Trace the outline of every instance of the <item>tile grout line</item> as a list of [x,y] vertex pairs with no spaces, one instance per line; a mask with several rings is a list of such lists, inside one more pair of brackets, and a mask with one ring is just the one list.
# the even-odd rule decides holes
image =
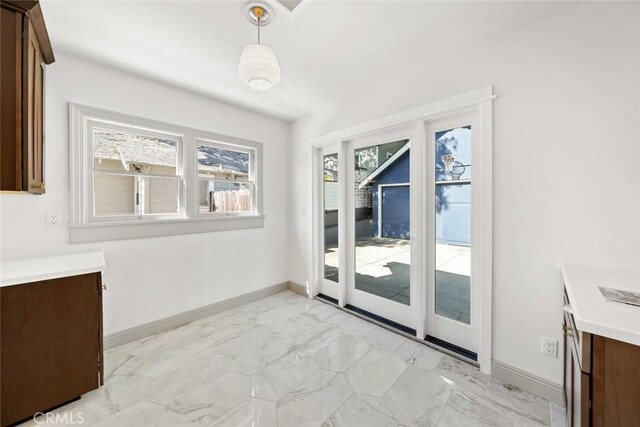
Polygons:
[[[316,342],[316,345],[310,348],[299,350],[298,353],[307,355],[318,365],[319,369],[329,372],[333,372],[332,380],[327,383],[327,385],[334,381],[338,375],[343,375],[346,381],[346,384],[349,389],[343,388],[344,394],[340,394],[345,397],[338,401],[334,401],[337,406],[330,414],[327,420],[336,415],[337,412],[346,408],[348,410],[352,407],[350,406],[345,407],[346,403],[355,396],[360,395],[365,396],[369,396],[372,398],[369,402],[368,398],[364,403],[367,403],[366,407],[371,406],[374,417],[377,410],[382,414],[388,415],[397,423],[396,415],[391,410],[388,402],[385,398],[394,387],[398,390],[401,377],[411,377],[413,376],[408,374],[410,369],[416,369],[422,371],[429,371],[438,373],[437,368],[429,368],[425,366],[419,366],[415,364],[409,364],[413,360],[417,360],[416,355],[422,355],[422,350],[419,344],[425,344],[414,337],[403,334],[373,322],[369,319],[363,318],[333,305],[334,304],[324,304],[324,308],[334,306],[327,311],[322,308],[319,303],[325,301],[319,300],[317,304],[310,305],[313,307],[319,307],[318,313],[313,316],[319,325],[324,324],[328,329],[323,328],[320,333],[335,328],[341,332],[340,336],[345,337],[358,337],[368,343],[369,348],[359,359],[355,361],[347,368],[343,371],[334,371],[331,369],[324,369],[319,366],[318,359],[318,352],[312,350],[319,346],[321,349],[325,349],[337,340],[333,339],[329,341],[323,339],[319,339],[317,333],[309,334],[306,331],[316,331],[316,327],[310,327],[306,324],[302,324],[294,329],[295,334],[291,336],[291,339],[285,349],[287,352],[276,359],[268,362],[260,355],[259,366],[256,368],[258,373],[254,374],[247,373],[252,369],[253,364],[247,366],[247,370],[242,370],[245,368],[237,367],[238,371],[232,371],[230,366],[225,372],[220,375],[216,375],[213,379],[206,382],[185,393],[185,395],[173,400],[173,402],[180,399],[189,394],[195,392],[208,384],[217,381],[226,375],[230,374],[238,375],[244,378],[249,378],[249,399],[243,398],[243,402],[250,402],[253,400],[268,403],[270,408],[273,404],[275,407],[275,416],[267,413],[266,414],[272,422],[275,420],[277,426],[280,422],[285,423],[289,420],[285,412],[278,414],[278,401],[282,400],[284,397],[274,401],[267,398],[259,397],[253,397],[251,392],[253,389],[253,377],[262,374],[265,367],[271,365],[289,354],[296,353],[294,350],[295,346],[295,337],[301,335],[309,339],[304,343],[311,343]],[[345,373],[363,358],[370,354],[373,350],[380,351],[387,353],[393,353],[404,363],[404,368],[391,384],[384,391],[381,396],[373,396],[366,393],[359,393],[355,392],[351,383]],[[364,320],[371,324],[377,325],[378,329],[374,327],[366,333],[362,334],[365,328],[359,328],[360,334],[345,334],[341,327],[340,328],[341,323],[336,324],[330,323],[321,319],[326,315],[323,313],[331,313],[331,317],[336,313],[340,313],[341,311],[351,315],[350,318],[360,318],[360,320]],[[367,338],[367,337],[379,331],[385,333],[394,333],[394,340],[398,339],[400,343],[395,350],[377,348],[372,345]],[[140,392],[136,392],[136,395],[144,396],[143,392],[154,391],[148,394],[150,395],[136,401],[141,402],[143,401],[152,404],[161,406],[161,408],[157,408],[161,421],[163,417],[171,411],[167,407],[172,403],[166,404],[162,404],[148,400],[154,396],[156,392],[160,392],[162,390],[153,391],[155,389],[155,385],[150,383],[150,385],[142,384],[141,387]],[[215,340],[207,341],[206,348],[203,348],[195,352],[193,357],[200,358],[208,356],[206,352],[208,348],[213,347],[212,353],[220,354],[226,357],[230,356],[232,361],[239,357],[238,354],[218,353],[216,348],[219,344]],[[440,424],[443,423],[443,415],[447,408],[454,408],[452,397],[458,390],[452,389],[448,387],[450,390],[449,394],[436,420],[436,424]],[[153,358],[150,362],[154,363],[158,361],[153,360],[156,344],[149,347],[143,347],[136,357]],[[220,418],[229,416],[235,411],[236,411],[244,404],[241,402],[226,410],[212,421],[213,424],[220,422]],[[539,416],[540,411],[535,408],[528,409],[525,407],[519,409],[522,415],[528,418],[531,416]],[[239,348],[238,350],[243,352],[250,351],[255,347],[257,353],[266,349],[261,343],[262,341],[254,343],[248,342],[252,346],[251,349],[244,347]],[[406,344],[410,348],[408,362],[396,352]],[[275,325],[289,320],[306,313],[304,310],[302,312],[284,319],[274,320],[276,323],[268,325],[273,332]],[[161,377],[150,377],[146,375],[137,374],[135,368],[130,375],[126,375],[121,377],[131,377],[132,375],[136,375],[142,378],[157,380],[161,380],[165,377],[164,373]],[[488,383],[484,380],[484,392],[478,396],[486,397],[488,389]],[[131,354],[127,351],[120,355],[112,360],[117,361],[122,357],[128,356]],[[306,379],[300,382],[294,389],[299,389],[302,384],[311,376],[316,374],[306,375]],[[121,411],[116,411],[102,420],[100,422],[110,419]],[[120,390],[117,399],[114,399],[115,402],[120,402],[122,397],[122,390]],[[254,318],[251,319],[246,321],[252,325],[256,325],[257,320]],[[161,346],[162,351],[170,350],[173,347],[165,345]],[[446,353],[437,349],[434,350],[443,357],[447,357]],[[549,412],[549,422],[551,422],[551,406],[550,402],[547,409]],[[476,392],[472,391],[460,391],[460,393],[468,393],[476,395]],[[492,403],[502,406],[499,402],[490,397]],[[297,301],[305,302],[306,298],[302,299],[304,297],[296,297]],[[330,407],[324,406],[323,414],[325,410],[331,410],[332,404]],[[265,312],[273,310],[277,310],[279,306],[275,306]],[[283,350],[279,344],[277,347],[278,353]],[[139,346],[137,346],[129,350],[138,351]],[[203,378],[204,382],[204,374],[199,374],[197,378]],[[388,340],[382,340],[383,345],[391,341]],[[376,371],[367,373],[367,375],[375,375]],[[299,415],[304,417],[305,411],[302,410]],[[463,375],[467,369],[464,369],[458,374]],[[221,319],[224,320],[223,324],[226,329],[227,320]],[[130,359],[128,359],[120,365],[129,363]],[[122,410],[126,410],[134,405],[129,405]],[[468,364],[460,364],[460,367],[464,368]],[[399,412],[399,415],[404,416],[405,412]],[[520,399],[519,395],[514,396],[510,395],[511,396]],[[426,346],[431,352],[431,346]],[[407,352],[403,351],[401,355],[405,355]],[[316,390],[322,390],[325,387],[321,387]],[[453,358],[450,360],[460,360],[457,358]],[[459,371],[453,370],[452,373],[456,373]],[[163,391],[167,385],[166,384],[162,388]],[[145,368],[145,372],[149,373],[150,372]],[[191,336],[189,330],[187,336]],[[221,392],[226,394],[227,392],[223,390]],[[109,394],[108,388],[105,393]],[[213,315],[214,318],[220,315]],[[172,393],[169,397],[174,397]],[[177,337],[179,338],[183,335],[179,335]],[[421,388],[415,391],[420,390],[424,390]],[[156,424],[161,423],[159,420]],[[339,383],[343,383],[341,379]],[[289,394],[292,392],[288,392],[285,394]],[[389,396],[390,400],[393,396]],[[232,417],[236,417],[235,413]],[[178,340],[179,344],[182,341]],[[263,356],[268,359],[268,356]],[[340,349],[339,350],[344,351],[344,349]],[[371,391],[368,387],[367,390]],[[235,329],[229,329],[232,331]],[[279,317],[274,318],[279,319]],[[416,344],[411,344],[413,342]],[[435,414],[433,414],[435,419]],[[313,371],[317,372],[318,370]]]
[[348,381],[348,378],[347,381],[349,383],[349,387],[351,390],[351,392],[347,397],[344,402],[341,403],[336,410],[335,410],[328,416],[324,422],[323,420],[323,425],[329,420],[341,409],[345,406],[347,402],[355,393],[351,385]]
[[445,404],[435,425],[438,426],[441,420],[445,410],[446,410],[448,406],[450,401],[453,394],[456,390],[454,389],[452,389]]

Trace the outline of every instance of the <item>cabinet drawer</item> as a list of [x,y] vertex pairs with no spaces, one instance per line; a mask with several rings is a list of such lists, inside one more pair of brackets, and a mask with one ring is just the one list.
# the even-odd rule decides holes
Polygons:
[[564,305],[564,333],[568,335],[576,358],[581,371],[587,373],[591,373],[591,334],[580,331],[577,329],[571,309],[571,305],[565,290],[563,299]]

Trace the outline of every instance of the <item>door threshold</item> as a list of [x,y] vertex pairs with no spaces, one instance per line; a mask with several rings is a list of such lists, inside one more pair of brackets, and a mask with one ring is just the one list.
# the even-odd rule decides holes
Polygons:
[[424,340],[425,341],[446,349],[470,360],[477,362],[477,353],[471,351],[463,348],[456,345],[432,336],[427,335]]
[[398,330],[410,335],[414,337],[416,336],[416,330],[408,327],[396,322],[390,320],[365,310],[357,307],[350,304],[345,305],[345,309],[352,311],[370,319],[383,324],[387,326]]
[[477,361],[477,354],[434,337],[428,336],[423,339],[417,338],[415,329],[410,328],[380,316],[374,314],[349,304],[344,307],[339,306],[337,299],[321,294],[317,294],[314,298],[322,302],[333,306],[343,311],[384,328],[416,342],[427,346],[478,368],[481,367]]
[[322,294],[317,294],[316,297],[316,299],[325,301],[330,303],[333,305],[338,306],[339,302],[337,301],[339,300],[332,297]]

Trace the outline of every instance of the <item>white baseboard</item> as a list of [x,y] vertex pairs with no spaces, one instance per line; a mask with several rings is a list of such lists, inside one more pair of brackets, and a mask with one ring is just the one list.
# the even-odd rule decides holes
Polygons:
[[511,384],[531,393],[548,400],[560,406],[564,407],[564,393],[562,385],[558,384],[552,382],[498,361],[492,360],[492,375],[507,384]]
[[295,286],[296,290],[292,286],[292,282],[282,282],[282,283],[225,300],[174,315],[141,325],[130,328],[104,336],[104,349],[106,350],[171,329],[183,326],[197,320],[220,313],[247,303],[255,301],[290,289],[295,292],[300,291],[297,287],[301,288],[306,296],[306,290],[300,285]]
[[[292,281],[288,281],[259,290],[208,305],[114,333],[104,336],[104,350],[109,349],[171,329],[183,326],[197,320],[220,313],[227,310],[288,290],[304,296],[308,296],[306,287]],[[531,393],[544,398],[560,406],[564,406],[564,395],[562,386],[498,361],[493,360],[492,365],[492,375],[506,383],[516,386]]]
[[295,282],[289,281],[288,284],[288,289],[294,292],[303,296],[308,297],[308,295],[307,288],[304,286]]

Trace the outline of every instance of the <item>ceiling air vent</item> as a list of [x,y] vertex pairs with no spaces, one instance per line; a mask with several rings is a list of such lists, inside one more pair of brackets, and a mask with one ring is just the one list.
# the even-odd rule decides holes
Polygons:
[[296,7],[299,6],[302,1],[303,0],[277,0],[277,1],[290,11],[293,12]]

